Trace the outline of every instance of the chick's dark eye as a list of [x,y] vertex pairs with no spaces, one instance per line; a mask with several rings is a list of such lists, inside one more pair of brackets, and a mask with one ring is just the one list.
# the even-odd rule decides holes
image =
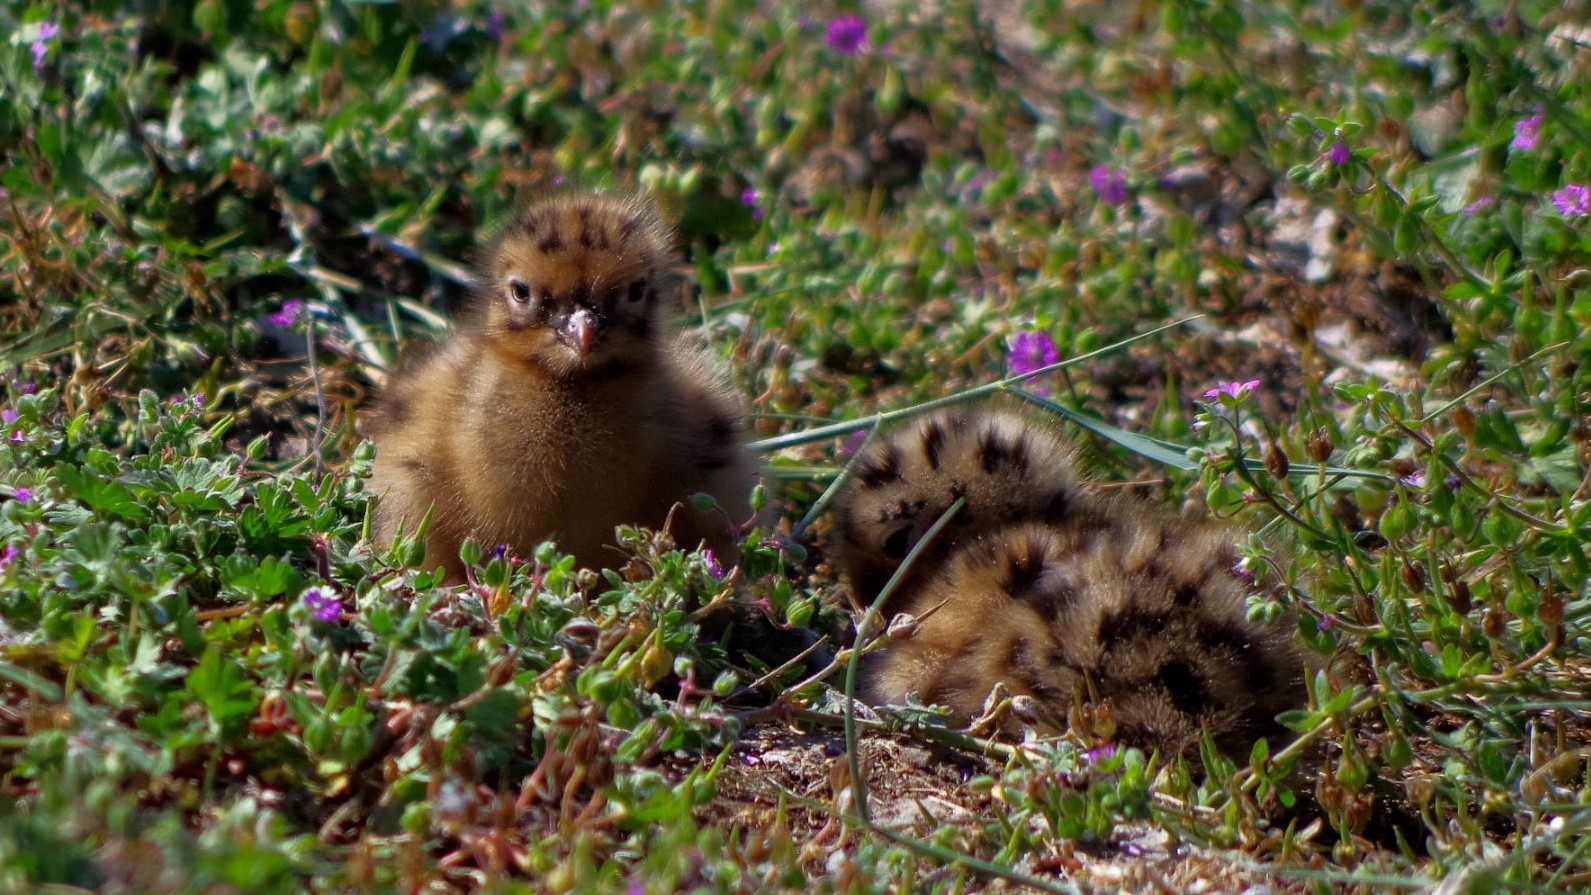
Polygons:
[[886,539],[883,545],[883,552],[886,558],[893,561],[903,560],[909,549],[911,529],[907,527],[898,529],[890,534]]
[[627,289],[626,297],[628,302],[632,304],[638,303],[647,298],[650,292],[650,288],[648,282],[644,279],[638,279],[631,282]]
[[508,288],[510,295],[516,302],[523,303],[528,301],[531,293],[530,288],[524,281],[515,278],[508,281]]

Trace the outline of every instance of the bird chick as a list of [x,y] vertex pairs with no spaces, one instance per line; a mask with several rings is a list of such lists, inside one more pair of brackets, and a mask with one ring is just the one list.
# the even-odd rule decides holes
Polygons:
[[875,704],[904,703],[910,694],[947,708],[959,724],[977,717],[995,686],[1035,699],[1040,729],[1064,730],[1072,708],[1086,702],[1109,705],[1116,739],[1173,754],[1195,750],[1206,727],[1225,751],[1241,751],[1259,737],[1284,733],[1274,716],[1297,705],[1306,662],[1288,632],[1248,620],[1248,585],[1236,574],[1232,532],[1219,525],[1182,521],[1122,495],[1107,495],[1076,475],[1071,448],[1051,431],[1012,414],[963,412],[926,417],[874,446],[859,462],[837,526],[841,576],[867,602],[926,528],[959,496],[967,502],[891,598],[888,611],[918,618],[914,633],[869,655],[864,693]]
[[888,437],[874,440],[853,463],[849,488],[835,511],[836,563],[848,583],[852,598],[869,605],[900,565],[909,551],[959,497],[966,502],[928,549],[937,556],[954,550],[964,539],[983,528],[1026,520],[1086,526],[1101,511],[1097,498],[1074,474],[1074,449],[1060,437],[1015,415],[956,409],[919,418]]
[[[378,451],[370,487],[384,495],[374,520],[377,540],[388,543],[401,528],[412,531],[430,511],[425,563],[445,566],[454,581],[464,576],[458,548],[467,536],[525,554],[550,537],[584,566],[600,568],[618,556],[609,551],[617,524],[669,527],[677,542],[690,547],[703,540],[723,557],[734,556],[733,519],[744,518],[759,469],[742,440],[744,414],[740,400],[706,356],[664,332],[660,305],[673,281],[671,235],[653,208],[641,199],[572,193],[535,204],[518,213],[492,247],[473,313],[435,353],[394,378],[366,425]],[[681,503],[700,491],[712,496],[722,511],[702,514]]]

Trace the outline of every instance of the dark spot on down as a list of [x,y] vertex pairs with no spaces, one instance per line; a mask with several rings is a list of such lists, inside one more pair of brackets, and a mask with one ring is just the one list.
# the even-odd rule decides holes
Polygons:
[[1229,624],[1208,623],[1200,626],[1197,633],[1200,641],[1213,651],[1225,653],[1230,657],[1227,661],[1235,673],[1242,673],[1245,691],[1255,694],[1265,694],[1278,685],[1279,675],[1270,657],[1256,645],[1254,633]]
[[639,215],[635,215],[626,220],[621,226],[620,231],[620,235],[625,238],[629,238],[639,231],[643,226],[645,222],[643,216]]
[[1056,491],[1052,494],[1042,510],[1041,517],[1043,521],[1053,524],[1057,524],[1066,521],[1073,503],[1069,489],[1064,488]]
[[537,250],[544,254],[549,254],[562,251],[564,244],[561,234],[554,229],[537,243]]
[[940,467],[940,453],[946,437],[944,429],[939,420],[933,420],[924,428],[922,446],[925,457],[931,469],[937,471]]
[[1006,555],[1005,572],[1003,588],[1008,594],[1019,599],[1031,592],[1043,571],[1043,558],[1037,554],[1035,546],[1030,542],[1025,542],[1018,545],[1013,545]]
[[987,431],[980,437],[978,448],[978,457],[980,465],[985,473],[993,474],[1003,465],[1009,465],[1019,471],[1027,471],[1028,461],[1025,446],[1020,441],[1006,442],[998,432]]
[[1188,607],[1193,605],[1199,600],[1200,590],[1196,584],[1186,583],[1177,588],[1173,594],[1173,603],[1179,607]]
[[1078,601],[1078,587],[1069,577],[1052,575],[1042,587],[1032,587],[1016,596],[1052,623],[1058,622],[1063,614],[1075,606]]
[[1163,630],[1169,618],[1166,614],[1147,612],[1136,609],[1129,609],[1106,617],[1101,621],[1098,639],[1101,645],[1108,649],[1118,645],[1123,642],[1141,635],[1158,633]]
[[857,481],[866,489],[873,490],[901,479],[899,451],[894,444],[887,444],[880,453],[867,457],[858,465],[856,472]]
[[592,213],[590,208],[582,207],[576,211],[580,226],[578,240],[582,248],[589,250],[593,248],[595,243],[592,230]]
[[1189,664],[1179,660],[1166,663],[1160,667],[1153,682],[1166,693],[1171,702],[1179,711],[1191,716],[1202,716],[1214,708],[1215,704],[1208,688]]

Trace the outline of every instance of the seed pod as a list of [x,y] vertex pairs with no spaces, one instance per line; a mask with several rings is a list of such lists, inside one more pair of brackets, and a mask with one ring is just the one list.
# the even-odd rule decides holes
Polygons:
[[1320,463],[1325,463],[1330,458],[1334,445],[1330,432],[1324,427],[1316,427],[1309,437],[1309,445],[1313,458]]
[[1426,588],[1426,575],[1423,567],[1415,563],[1405,562],[1400,570],[1403,581],[1410,591],[1416,593],[1423,593]]
[[1504,609],[1500,606],[1488,606],[1484,614],[1482,625],[1484,634],[1488,639],[1495,640],[1499,639],[1505,631],[1507,622]]
[[1267,468],[1276,479],[1285,479],[1290,470],[1290,462],[1288,456],[1280,445],[1273,442],[1269,447],[1265,459]]

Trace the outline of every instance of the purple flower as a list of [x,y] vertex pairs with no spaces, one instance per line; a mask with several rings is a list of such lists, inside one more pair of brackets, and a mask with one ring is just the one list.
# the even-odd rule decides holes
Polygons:
[[298,299],[293,299],[286,302],[279,311],[269,315],[269,320],[274,324],[281,327],[290,327],[302,318],[304,302]]
[[1585,215],[1591,212],[1591,190],[1586,185],[1577,183],[1570,183],[1561,190],[1554,193],[1552,197],[1553,204],[1562,215],[1567,216]]
[[325,588],[319,587],[311,587],[303,593],[301,600],[310,610],[314,618],[320,621],[329,623],[339,621],[344,611],[342,600]]
[[1085,756],[1087,761],[1092,765],[1111,759],[1115,756],[1118,747],[1113,743],[1106,743],[1088,750]]
[[701,555],[707,570],[712,577],[721,580],[724,576],[724,569],[720,561],[713,550],[711,548],[702,550]]
[[12,432],[8,439],[13,442],[20,443],[25,441],[25,436],[21,430],[17,430]]
[[0,571],[2,571],[17,557],[17,549],[12,545],[8,544],[3,550],[0,550]]
[[13,498],[19,502],[24,503],[28,503],[33,500],[34,494],[30,488],[22,487],[18,487],[13,490]]
[[758,221],[762,220],[764,213],[758,204],[758,191],[753,188],[746,188],[742,193],[740,197],[741,204],[751,209],[752,218]]
[[25,382],[17,386],[24,395],[31,395],[36,393],[38,388],[35,383]]
[[1496,205],[1497,200],[1495,196],[1489,195],[1485,195],[1474,200],[1462,209],[1462,215],[1466,217],[1473,217],[1479,212],[1490,208]]
[[867,44],[867,22],[862,16],[853,14],[835,17],[828,24],[824,42],[830,49],[849,55],[857,53]]
[[842,444],[840,451],[841,456],[848,457],[855,454],[862,446],[866,440],[869,433],[865,430],[858,430],[851,433]]
[[1444,483],[1449,491],[1456,492],[1462,488],[1463,482],[1456,474],[1446,479]]
[[505,543],[499,543],[493,548],[492,557],[495,560],[504,560],[508,552],[508,545]]
[[19,412],[10,407],[0,410],[0,421],[7,425],[15,424],[19,417]]
[[1514,149],[1525,150],[1535,149],[1539,141],[1540,132],[1544,119],[1544,114],[1541,108],[1537,107],[1532,115],[1517,120],[1514,125],[1514,135],[1509,147]]
[[1129,195],[1125,175],[1105,165],[1096,165],[1089,173],[1090,183],[1100,198],[1108,204],[1117,205],[1124,203]]
[[[1035,330],[1029,330],[1016,334],[1010,341],[1007,365],[1009,374],[1013,376],[1022,376],[1056,363],[1059,357],[1057,348],[1052,338],[1046,332]],[[1033,385],[1033,391],[1047,396],[1048,389],[1041,385]]]
[[1231,570],[1233,575],[1244,582],[1251,587],[1257,585],[1257,575],[1250,565],[1248,558],[1244,557],[1237,560],[1233,565]]
[[1346,141],[1339,136],[1332,143],[1327,152],[1327,158],[1333,164],[1339,166],[1347,164],[1351,158],[1351,151]]
[[1211,389],[1204,393],[1204,398],[1212,401],[1230,399],[1231,404],[1244,400],[1249,393],[1261,386],[1261,380],[1256,379],[1243,382],[1232,381],[1219,383],[1216,387]]
[[55,39],[59,32],[59,27],[55,22],[45,21],[39,28],[38,36],[30,45],[30,51],[33,57],[32,63],[36,72],[43,69],[48,50],[48,42]]
[[1417,471],[1401,477],[1399,481],[1407,487],[1416,488],[1422,487],[1426,484],[1427,478],[1425,471]]

